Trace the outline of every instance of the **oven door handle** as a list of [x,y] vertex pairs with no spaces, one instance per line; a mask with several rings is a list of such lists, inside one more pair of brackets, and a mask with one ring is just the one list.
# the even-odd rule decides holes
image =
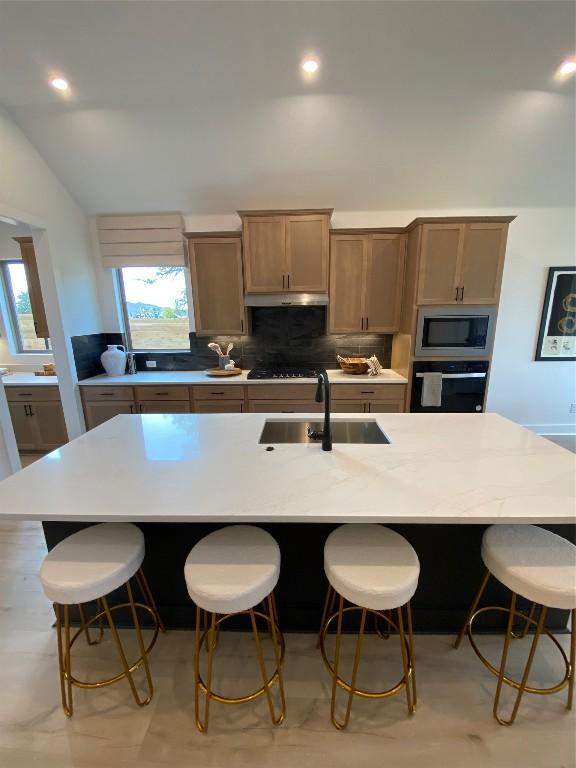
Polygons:
[[[455,379],[478,378],[486,378],[486,373],[481,372],[479,373],[456,373],[452,374],[450,373],[446,374],[442,374],[442,379]],[[416,378],[424,378],[424,373],[415,373]]]

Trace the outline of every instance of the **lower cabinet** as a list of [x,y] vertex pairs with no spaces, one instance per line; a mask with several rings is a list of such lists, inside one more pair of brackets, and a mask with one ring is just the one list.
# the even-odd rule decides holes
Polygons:
[[190,413],[190,405],[189,401],[145,401],[137,403],[134,410],[138,413],[157,414],[171,414]]
[[332,413],[365,413],[365,403],[361,401],[336,400],[332,399],[331,404],[331,409]]
[[322,412],[324,408],[323,403],[318,403],[314,401],[305,401],[295,400],[291,401],[273,400],[251,400],[249,403],[249,411],[253,413],[309,413]]
[[208,400],[204,401],[195,401],[194,412],[207,414],[230,413],[242,413],[244,410],[244,401],[212,401]]
[[85,402],[84,407],[85,417],[87,430],[94,428],[118,415],[127,414],[132,414],[136,412],[134,402]]
[[404,400],[399,401],[373,401],[368,404],[370,414],[371,413],[397,413],[404,412]]
[[29,388],[29,393],[15,387],[6,387],[12,423],[19,451],[45,452],[57,449],[68,441],[68,437],[58,387]]
[[406,389],[406,385],[386,385],[345,384],[333,386],[332,391],[332,413],[397,413],[404,412]]

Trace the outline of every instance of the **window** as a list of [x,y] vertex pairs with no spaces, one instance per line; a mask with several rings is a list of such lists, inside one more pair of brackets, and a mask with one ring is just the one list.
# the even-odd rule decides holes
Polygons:
[[34,320],[31,308],[28,284],[24,264],[20,261],[2,261],[1,266],[2,276],[9,314],[17,351],[21,353],[44,352],[51,350],[50,339],[37,338],[34,327]]
[[118,270],[119,274],[128,345],[133,351],[148,350],[190,350],[189,335],[188,304],[184,267],[168,266],[166,267],[124,267]]

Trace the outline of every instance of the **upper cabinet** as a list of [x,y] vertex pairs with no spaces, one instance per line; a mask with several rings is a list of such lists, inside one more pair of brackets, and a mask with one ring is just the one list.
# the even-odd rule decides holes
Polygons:
[[37,337],[46,339],[50,337],[45,311],[36,259],[32,237],[17,237],[13,239],[19,243],[21,255],[28,285],[30,305],[34,323],[35,333]]
[[471,304],[498,304],[509,221],[478,221],[472,222],[427,223],[422,225],[417,301],[419,305]]
[[330,333],[354,333],[358,332],[395,333],[399,327],[404,277],[406,239],[400,234],[374,231],[363,233],[334,233],[331,237],[329,327]]
[[240,233],[236,235],[228,233],[188,234],[190,267],[194,306],[195,326],[197,335],[216,335],[220,334],[239,335],[245,333],[245,310],[243,296],[242,253]]
[[242,219],[244,254],[244,271],[245,289],[247,293],[308,292],[322,293],[328,291],[329,236],[330,208],[316,211],[238,211]]

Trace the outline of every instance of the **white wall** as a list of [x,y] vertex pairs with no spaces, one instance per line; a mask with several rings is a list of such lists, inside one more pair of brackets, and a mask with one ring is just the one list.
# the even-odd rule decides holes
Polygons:
[[82,433],[84,428],[70,339],[72,335],[101,332],[101,322],[94,257],[92,253],[87,219],[82,211],[6,111],[0,107],[0,215],[10,216],[31,224],[46,311],[69,436],[73,438]]
[[[510,226],[487,409],[497,412],[542,434],[571,434],[576,432],[575,416],[569,413],[571,404],[576,402],[576,364],[572,362],[535,362],[534,358],[547,277],[548,267],[575,264],[575,211],[571,208],[517,208],[513,206],[505,209],[425,209],[378,211],[335,211],[332,220],[333,227],[403,226],[418,216],[494,215],[517,215],[516,219]],[[233,214],[225,216],[186,216],[186,228],[190,231],[239,229],[239,218]]]

